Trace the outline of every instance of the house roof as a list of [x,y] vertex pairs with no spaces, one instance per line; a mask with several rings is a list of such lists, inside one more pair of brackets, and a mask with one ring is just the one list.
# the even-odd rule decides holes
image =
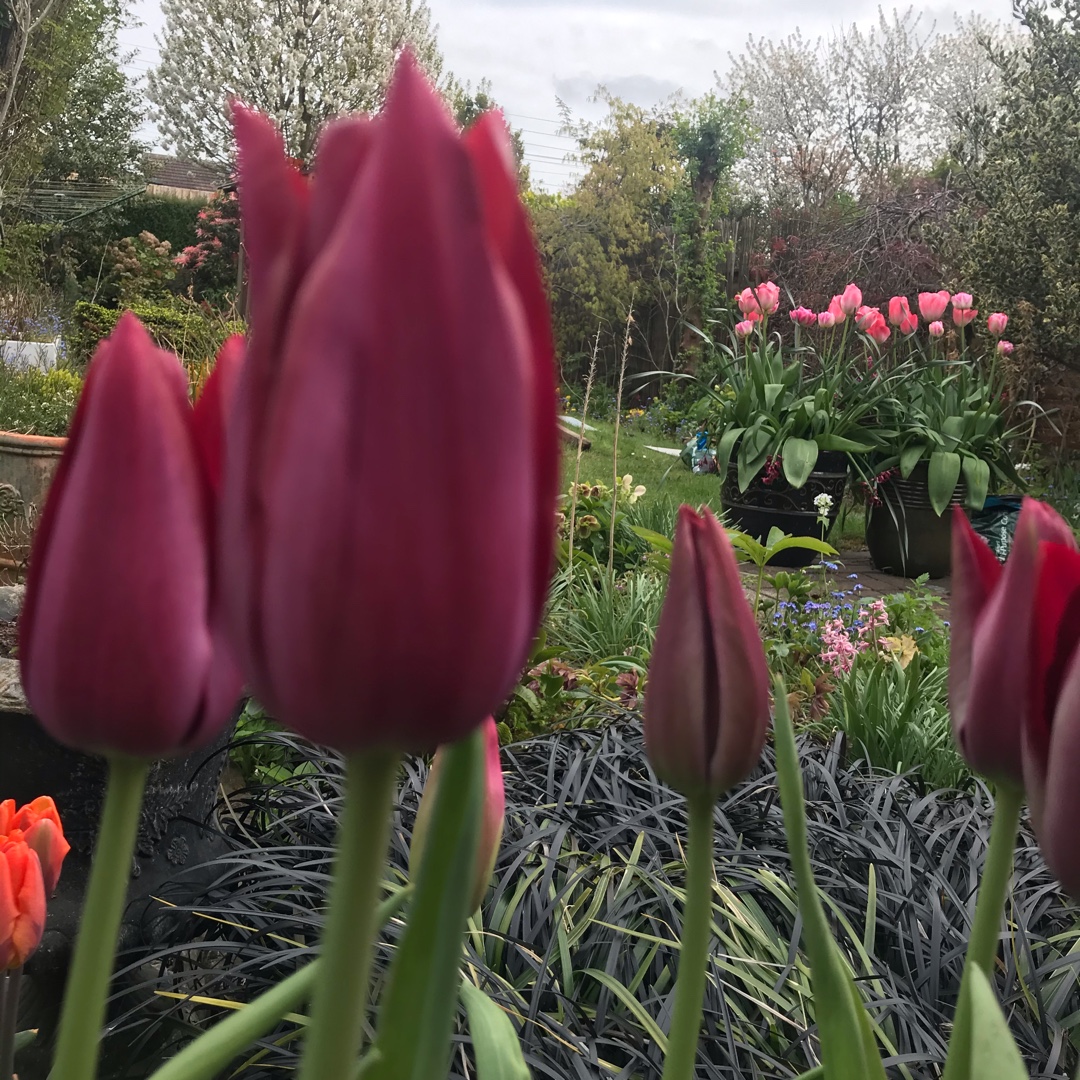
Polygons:
[[181,160],[171,155],[159,154],[147,154],[148,184],[197,191],[213,192],[219,190],[228,178],[227,169],[210,164]]

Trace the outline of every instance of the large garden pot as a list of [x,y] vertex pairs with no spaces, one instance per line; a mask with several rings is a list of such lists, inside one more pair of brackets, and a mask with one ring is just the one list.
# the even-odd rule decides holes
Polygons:
[[[77,932],[105,788],[106,770],[104,760],[79,753],[54,742],[32,715],[21,688],[18,660],[0,658],[0,799],[13,798],[19,805],[45,793],[54,797],[71,850],[64,863],[56,894],[48,901],[46,929],[39,948],[26,965],[20,1013],[20,1028],[38,1028],[39,1038],[19,1055],[18,1070],[21,1080],[45,1080],[52,1043],[73,943]],[[232,724],[210,746],[187,756],[154,764],[148,779],[119,944],[121,950],[152,941],[154,897],[166,895],[174,902],[188,903],[207,883],[184,869],[194,867],[218,853],[217,832],[208,825],[218,797],[218,785]]]
[[926,574],[932,579],[949,575],[951,560],[951,529],[953,508],[960,504],[963,485],[958,486],[948,507],[939,516],[931,506],[928,488],[928,465],[925,461],[918,464],[906,480],[897,475],[878,483],[876,489],[877,502],[868,502],[866,516],[866,543],[873,566],[884,573],[913,578]]
[[[848,479],[848,461],[845,453],[823,451],[819,455],[815,468],[801,488],[793,489],[781,473],[769,484],[764,470],[755,477],[744,492],[739,491],[737,465],[731,462],[722,485],[721,499],[727,523],[763,542],[774,526],[790,536],[822,538],[822,527],[814,498],[825,493],[832,498],[829,524],[825,531],[826,540],[840,510]],[[770,565],[786,567],[802,567],[810,564],[818,557],[816,552],[796,548],[783,551],[771,560]]]
[[9,575],[17,574],[28,554],[34,517],[42,509],[55,472],[67,443],[67,437],[47,437],[0,431],[0,570]]

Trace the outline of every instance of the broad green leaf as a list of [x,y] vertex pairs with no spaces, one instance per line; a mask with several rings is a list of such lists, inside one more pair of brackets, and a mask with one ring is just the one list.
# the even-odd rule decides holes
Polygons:
[[771,411],[777,399],[784,388],[783,383],[778,383],[774,382],[765,384],[764,389],[765,406],[767,410]]
[[759,566],[763,564],[765,560],[766,549],[759,541],[745,533],[733,530],[728,533],[729,539],[737,553],[742,553],[750,561]]
[[784,540],[787,535],[779,527],[774,525],[770,529],[765,541],[765,546],[767,550],[772,550],[778,544]]
[[663,553],[670,554],[673,549],[673,541],[668,537],[658,532],[639,526],[630,526],[631,530],[638,536],[643,539],[656,551]]
[[730,457],[736,443],[746,430],[744,427],[730,427],[725,430],[718,443],[717,454],[717,461],[718,469],[722,478],[726,475]]
[[857,441],[842,436],[827,434],[815,436],[820,450],[829,451],[857,453],[864,453],[869,451],[873,448],[871,444]]
[[790,437],[784,443],[781,451],[783,470],[788,483],[794,488],[801,488],[813,470],[818,458],[819,450],[817,442],[813,440]]
[[907,446],[901,451],[899,463],[901,475],[904,479],[908,479],[916,466],[926,453],[927,447],[925,443],[918,442]]
[[964,420],[962,417],[954,416],[950,416],[945,418],[941,425],[941,430],[947,441],[946,446],[948,450],[955,450],[963,438]]
[[531,1074],[523,1057],[517,1035],[509,1018],[503,1010],[467,978],[463,978],[460,993],[467,1012],[469,1029],[475,1055],[477,1080],[529,1080]]
[[834,556],[838,554],[837,550],[826,542],[812,537],[798,537],[786,536],[775,544],[768,546],[767,553],[769,558],[782,551],[792,549],[800,549],[813,551],[828,556]]
[[966,504],[973,509],[981,509],[985,503],[990,479],[990,466],[985,460],[968,455],[963,458],[962,469],[967,488]]
[[961,459],[959,454],[943,451],[935,451],[929,458],[928,479],[929,496],[932,508],[940,516],[948,506],[957,486],[961,469]]

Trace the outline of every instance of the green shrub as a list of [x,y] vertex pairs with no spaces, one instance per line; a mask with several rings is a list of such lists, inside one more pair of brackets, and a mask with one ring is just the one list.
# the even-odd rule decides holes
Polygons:
[[145,231],[151,233],[160,240],[168,241],[174,254],[179,253],[184,247],[195,243],[197,214],[205,208],[201,201],[159,196],[144,196],[127,203],[123,206],[125,234],[133,236]]
[[68,368],[58,368],[45,372],[35,368],[19,370],[0,362],[0,430],[45,436],[65,436],[82,387],[82,379]]
[[52,231],[52,226],[22,222],[5,222],[3,228],[3,242],[0,246],[0,288],[6,293],[25,291],[36,293],[41,292],[45,262],[45,244]]
[[[223,342],[232,334],[244,332],[244,325],[239,322],[210,317],[193,305],[188,306],[135,304],[130,309],[140,320],[159,347],[173,351],[188,364],[198,365],[213,359]],[[122,311],[84,302],[75,305],[68,345],[71,363],[82,365],[88,361],[99,341],[111,333]]]

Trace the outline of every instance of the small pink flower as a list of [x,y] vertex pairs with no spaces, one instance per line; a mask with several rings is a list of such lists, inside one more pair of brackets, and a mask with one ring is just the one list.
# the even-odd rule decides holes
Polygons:
[[940,321],[944,315],[951,298],[948,290],[942,290],[936,293],[924,292],[918,294],[918,304],[919,312],[924,319],[929,322]]
[[1008,356],[1012,354],[1014,350],[1014,345],[1012,342],[1005,340],[999,340],[996,347],[999,354],[1003,356]]
[[888,319],[891,325],[895,327],[900,327],[906,318],[908,318],[911,314],[908,300],[906,296],[895,296],[890,299],[888,307]]
[[851,315],[862,305],[863,295],[860,289],[854,283],[850,283],[845,289],[840,297],[840,305],[845,314]]
[[933,338],[941,338],[944,334],[944,324],[939,320],[931,321],[928,327],[928,333]]
[[835,314],[830,310],[819,313],[817,317],[818,326],[825,329],[831,329],[836,325],[837,321]]
[[987,327],[990,333],[995,337],[1000,338],[1004,333],[1008,323],[1008,316],[1004,313],[1000,312],[996,312],[989,315],[987,319]]
[[805,328],[809,328],[815,326],[817,322],[817,317],[814,312],[801,306],[790,311],[790,318],[798,325]]
[[780,289],[774,282],[765,282],[757,287],[755,293],[758,304],[763,314],[768,315],[773,313],[778,309],[780,300]]
[[833,325],[838,325],[843,323],[847,317],[847,313],[844,309],[841,302],[842,298],[839,294],[832,298],[827,312],[833,316]]
[[745,315],[751,312],[760,313],[760,307],[752,289],[746,288],[736,295],[737,303],[741,312]]
[[971,294],[964,292],[959,292],[952,295],[951,299],[954,309],[968,309],[972,307],[973,302],[973,298]]
[[963,327],[974,321],[978,314],[978,310],[973,308],[958,307],[954,304],[952,316],[956,326]]
[[734,331],[738,338],[743,339],[747,337],[753,332],[755,325],[755,321],[748,319],[735,324]]

